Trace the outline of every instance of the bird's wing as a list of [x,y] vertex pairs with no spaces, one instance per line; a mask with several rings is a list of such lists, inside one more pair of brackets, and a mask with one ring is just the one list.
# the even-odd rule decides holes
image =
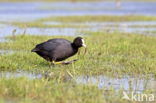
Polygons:
[[48,51],[52,51],[57,47],[62,44],[70,44],[70,42],[64,39],[51,39],[46,42],[44,42],[42,43],[37,45],[36,48],[39,50]]

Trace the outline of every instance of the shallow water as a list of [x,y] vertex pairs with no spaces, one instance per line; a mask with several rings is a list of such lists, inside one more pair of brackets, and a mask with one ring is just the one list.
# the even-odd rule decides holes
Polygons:
[[36,27],[29,28],[23,29],[25,28],[21,28],[14,26],[7,24],[9,25],[5,24],[0,24],[1,29],[0,30],[0,41],[4,41],[5,40],[4,38],[5,36],[12,35],[14,30],[16,30],[15,35],[18,34],[23,34],[25,32],[26,34],[37,35],[65,35],[72,36],[79,33],[77,29],[75,28],[76,29],[72,28],[34,28]]
[[[127,76],[120,78],[115,78],[109,77],[102,75],[98,76],[82,76],[74,77],[73,81],[74,81],[78,84],[90,85],[94,85],[99,87],[99,89],[101,88],[105,88],[107,90],[113,89],[118,90],[122,89],[126,91],[132,91],[141,92],[145,90],[156,90],[156,79],[153,77],[152,76],[147,78],[143,77],[136,76],[134,77]],[[3,71],[5,72],[0,72],[0,78],[14,78],[25,77],[29,79],[36,79],[47,78],[52,79],[54,75],[53,73],[47,74],[48,73],[42,74],[37,74],[29,72],[24,71],[8,72]],[[64,75],[63,77],[65,80],[65,82],[72,80],[72,78],[68,75]]]
[[[51,3],[43,2],[29,2],[25,3],[21,2],[9,3],[0,3],[0,22],[11,22],[13,21],[17,22],[21,21],[25,22],[29,21],[33,21],[42,18],[52,16],[60,16],[81,15],[125,15],[129,14],[146,15],[155,15],[156,17],[156,2],[122,2],[120,7],[118,9],[116,6],[115,2],[110,2],[106,1],[104,2],[57,2]],[[117,22],[119,23],[113,22],[90,22],[82,24],[88,26],[88,28],[78,28],[80,29],[72,28],[27,28],[26,32],[27,34],[40,35],[74,35],[81,34],[81,32],[86,31],[111,31],[132,32],[141,33],[145,34],[144,32],[149,31],[147,32],[155,31],[156,29],[155,27],[156,23],[155,21],[148,22],[144,22],[142,21],[140,22]],[[11,35],[13,30],[17,29],[16,35],[17,34],[22,34],[25,30],[8,24],[4,24],[0,23],[0,37],[3,37],[7,35]],[[55,25],[61,24],[58,22],[48,22],[50,23],[45,22],[45,24],[50,25]],[[130,26],[135,26],[144,26],[153,25],[155,26],[150,28],[142,27],[132,27]],[[79,23],[76,24],[76,23],[73,25],[83,25]]]
[[[102,15],[100,14],[119,15],[135,14],[142,15],[156,15],[156,10],[155,12],[156,6],[156,2],[123,2],[121,3],[121,7],[119,8],[116,7],[115,2],[57,2],[53,3],[41,2],[29,2],[25,3],[19,2],[15,2],[17,3],[0,3],[0,21],[3,22],[9,22],[16,21],[14,22],[24,21],[22,22],[33,21],[42,18],[52,16],[62,16],[67,15],[65,16],[74,15]],[[86,31],[110,31],[110,32],[114,31],[118,31],[132,33],[138,33],[145,34],[145,32],[152,32],[156,30],[156,22],[152,21],[148,22],[141,21],[139,22],[97,22],[75,23],[71,25],[85,25],[89,27],[85,28],[26,28],[26,31],[27,34],[38,35],[78,35]],[[1,22],[0,27],[0,38],[1,38],[8,35],[12,35],[12,31],[16,29],[17,30],[16,34],[22,34],[25,30],[25,29],[19,28],[18,27],[7,24],[2,24]],[[56,25],[61,24],[63,23],[55,22],[46,22],[43,24],[52,25]],[[148,26],[150,25],[154,26],[149,28],[143,27],[131,27],[134,26]],[[96,5],[98,6],[93,6]]]
[[[66,24],[78,26],[80,27],[76,28],[68,27],[64,28],[63,27],[61,28],[57,27],[53,28],[41,28],[31,27],[24,29],[25,28],[21,28],[7,24],[0,24],[0,42],[5,41],[4,37],[10,35],[12,35],[14,29],[15,30],[16,28],[16,33],[14,34],[23,34],[25,30],[26,32],[24,33],[34,35],[66,35],[70,36],[77,35],[85,34],[86,31],[91,31],[96,32],[94,31],[107,32],[112,32],[116,31],[128,33],[138,33],[148,35],[156,35],[154,32],[156,31],[156,22],[154,21],[137,21],[133,22],[93,22],[75,23],[68,23]],[[64,25],[64,23],[60,22],[44,22],[44,24],[49,25]],[[85,26],[86,27],[81,27],[81,26]]]
[[38,79],[42,77],[42,75],[40,74],[31,73],[24,71],[8,72],[7,72],[3,71],[5,72],[0,72],[0,78],[14,78],[25,77],[29,79]]
[[1,20],[0,21],[30,21],[41,18],[51,16],[60,16],[79,15],[125,15],[129,14],[146,15],[156,15],[156,2],[122,2],[120,8],[116,8],[116,6],[115,2],[74,2],[58,2],[54,3],[36,2],[29,2],[27,3],[18,2],[14,3],[0,3],[0,16]]
[[100,88],[104,88],[108,89],[112,88],[116,90],[118,90],[122,88],[123,89],[126,91],[133,90],[133,91],[137,91],[140,92],[138,91],[151,90],[156,90],[156,79],[152,78],[153,77],[147,78],[141,78],[138,76],[134,77],[126,76],[128,77],[118,78],[112,78],[102,75],[98,76],[81,76],[77,78],[76,77],[76,82],[79,84],[91,85],[95,85],[99,87]]
[[[129,33],[138,33],[145,34],[146,30],[147,31],[150,32],[156,31],[156,21],[132,21],[128,22],[91,22],[75,23],[67,23],[65,24],[74,25],[87,26],[87,28],[82,28],[84,29],[83,31],[87,30],[92,31],[117,31]],[[63,25],[63,23],[61,22],[44,22],[44,24],[49,25]],[[149,34],[146,33],[148,36]],[[154,33],[153,35],[155,35]]]
[[[123,2],[122,0],[120,8],[117,8],[115,2],[110,2],[106,1],[104,2],[82,2],[84,3],[79,2],[71,3],[73,2],[52,3],[46,4],[46,6],[43,5],[43,7],[41,9],[43,8],[43,10],[55,10],[56,12],[58,11],[62,11],[63,14],[65,10],[66,11],[69,11],[69,13],[68,15],[72,14],[84,15],[96,15],[100,14],[115,15],[125,15],[130,14],[147,15],[155,15],[156,13],[155,8],[156,10],[156,3],[154,2]],[[75,12],[72,12],[73,11]]]
[[11,54],[15,52],[16,51],[10,50],[1,50],[0,48],[0,55],[9,54]]
[[0,43],[5,42],[7,41],[4,37],[0,37]]
[[74,28],[36,28],[34,27],[30,28],[26,28],[26,29],[13,26],[9,26],[9,24],[7,27],[3,27],[3,29],[0,29],[0,38],[3,38],[1,39],[0,40],[0,41],[4,41],[5,40],[4,37],[7,36],[12,35],[13,30],[17,29],[16,30],[15,35],[18,34],[23,34],[25,31],[25,34],[36,35],[65,35],[72,36],[80,33],[78,29]]

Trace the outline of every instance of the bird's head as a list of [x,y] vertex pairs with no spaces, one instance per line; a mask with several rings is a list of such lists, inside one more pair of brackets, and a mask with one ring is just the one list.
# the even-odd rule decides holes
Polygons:
[[84,39],[81,37],[76,37],[73,42],[74,46],[78,47],[76,48],[85,47],[86,49],[86,45]]

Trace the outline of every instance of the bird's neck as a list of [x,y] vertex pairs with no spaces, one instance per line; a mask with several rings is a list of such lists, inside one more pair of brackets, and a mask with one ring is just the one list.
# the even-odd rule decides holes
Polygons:
[[78,50],[80,48],[78,47],[73,43],[71,44],[73,48]]

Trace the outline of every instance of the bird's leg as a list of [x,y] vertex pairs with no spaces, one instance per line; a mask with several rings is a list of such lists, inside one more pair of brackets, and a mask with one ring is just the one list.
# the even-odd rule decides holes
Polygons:
[[54,65],[58,64],[62,64],[62,62],[58,62],[52,61],[53,66]]
[[53,66],[54,65],[59,64],[67,65],[72,63],[78,60],[79,59],[73,59],[75,60],[68,61],[58,62],[52,61]]

